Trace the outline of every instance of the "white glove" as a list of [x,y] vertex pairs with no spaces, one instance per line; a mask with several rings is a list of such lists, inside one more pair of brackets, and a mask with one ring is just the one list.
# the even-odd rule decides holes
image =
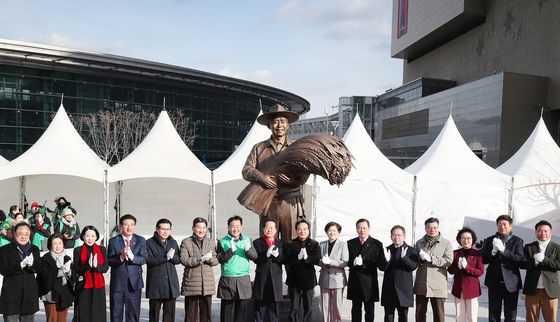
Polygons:
[[127,258],[131,261],[133,261],[134,257],[134,255],[130,247],[128,249],[127,247],[126,254]]
[[534,255],[535,266],[536,266],[544,260],[544,253],[540,252]]
[[95,268],[98,266],[98,261],[97,254],[95,254],[94,256],[93,254],[92,265],[92,266],[90,267]]
[[322,264],[327,266],[331,264],[331,260],[329,256],[325,255],[324,255],[321,260]]
[[233,250],[231,251],[235,253],[236,251],[236,247],[235,242],[232,238],[230,241],[230,249]]
[[389,249],[385,247],[383,247],[384,255],[385,258],[388,263],[391,259],[391,253]]
[[266,256],[269,257],[272,255],[273,249],[276,247],[273,245],[269,247],[267,251]]
[[62,273],[69,273],[71,268],[71,261],[66,262],[64,265],[61,266],[62,271],[64,272]]
[[212,256],[212,252],[211,251],[205,254],[201,257],[201,262],[205,262],[211,260]]
[[459,269],[463,269],[463,267],[462,262],[460,257],[457,262],[457,265]]
[[22,269],[26,267],[27,266],[28,258],[29,257],[25,257],[20,263],[20,266]]
[[[493,247],[498,251],[502,253],[504,252],[505,248],[505,246],[501,239],[497,238],[494,238],[493,241]],[[494,251],[493,252],[494,254]]]
[[492,241],[493,248],[492,249],[492,255],[496,255],[498,253],[497,242],[499,240],[496,236]]
[[303,254],[303,260],[307,260],[308,256],[307,252],[305,247],[302,248]]
[[355,258],[354,261],[354,266],[362,266],[363,264],[363,260],[361,256],[361,254]]
[[166,256],[167,260],[169,260],[173,258],[175,254],[175,249],[173,248],[169,248],[171,249],[167,252]]
[[92,267],[93,267],[93,254],[90,254],[88,261],[89,266]]
[[244,251],[247,252],[249,251],[251,247],[251,243],[248,241],[247,241],[244,246]]
[[421,259],[427,262],[431,262],[432,260],[431,256],[422,249],[420,249],[419,255]]
[[401,258],[404,258],[406,255],[408,247],[402,247],[401,254]]
[[278,257],[279,256],[279,252],[278,247],[274,246],[273,250],[271,251],[271,255],[275,257]]
[[465,257],[461,257],[460,256],[459,261],[461,265],[461,269],[466,269],[467,265],[468,265],[467,261]]
[[301,248],[299,253],[298,256],[298,260],[302,260],[303,258],[303,253],[305,248]]
[[27,266],[31,267],[33,265],[34,261],[34,259],[33,254],[31,254],[26,257],[27,259]]

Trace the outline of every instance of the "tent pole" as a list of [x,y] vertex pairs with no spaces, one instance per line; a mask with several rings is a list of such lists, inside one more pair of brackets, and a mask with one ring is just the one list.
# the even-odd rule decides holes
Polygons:
[[313,177],[312,198],[312,212],[311,217],[312,223],[311,221],[312,227],[312,238],[316,240],[317,230],[317,204],[318,192],[317,179],[317,175],[314,174]]
[[413,181],[413,193],[411,206],[412,208],[412,245],[414,245],[416,241],[416,206],[417,190],[418,192],[417,185],[417,177],[415,174]]
[[515,214],[513,210],[513,205],[514,195],[513,197],[514,189],[514,178],[512,175],[511,180],[511,186],[508,192],[508,214],[511,218],[512,217],[514,224],[515,222]]
[[215,241],[217,240],[216,227],[216,219],[215,198],[215,190],[214,177],[214,173],[215,172],[211,171],[211,179],[209,207],[210,212],[209,215],[211,234]]
[[109,190],[108,175],[108,171],[106,168],[104,171],[104,182],[103,180],[104,188],[104,239],[105,239],[103,244],[108,245],[108,241],[110,236],[109,229]]
[[25,176],[21,176],[19,177],[20,185],[20,208],[23,212],[26,196],[25,198],[26,192],[26,183]]

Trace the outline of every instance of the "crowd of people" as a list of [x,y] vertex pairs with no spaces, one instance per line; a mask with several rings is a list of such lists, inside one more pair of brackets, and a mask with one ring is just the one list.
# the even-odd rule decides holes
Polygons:
[[[476,249],[477,236],[474,230],[465,227],[454,236],[460,247],[454,250],[450,241],[440,234],[438,218],[428,218],[424,224],[426,234],[412,246],[406,243],[406,228],[396,224],[389,232],[392,243],[386,247],[378,240],[370,236],[370,223],[368,219],[359,219],[355,225],[357,237],[346,241],[339,239],[342,228],[338,222],[329,222],[324,228],[328,240],[318,242],[310,237],[310,223],[303,219],[296,221],[294,239],[278,238],[278,223],[272,219],[262,220],[262,235],[254,240],[243,232],[243,219],[236,215],[227,220],[228,233],[217,240],[207,237],[207,220],[201,217],[194,218],[191,235],[179,243],[171,236],[172,222],[164,218],[157,220],[153,237],[147,239],[135,233],[137,219],[128,213],[119,219],[120,233],[109,240],[106,248],[99,244],[100,234],[94,226],[88,225],[80,229],[75,220],[76,210],[61,196],[54,211],[34,202],[24,213],[13,205],[3,221],[0,233],[0,273],[4,276],[0,299],[0,312],[6,321],[32,321],[42,300],[48,321],[67,321],[69,307],[74,306],[74,321],[106,322],[106,288],[104,274],[110,270],[109,299],[110,321],[139,321],[142,289],[149,300],[149,321],[158,321],[175,321],[176,301],[181,294],[185,296],[185,321],[212,321],[212,296],[221,299],[220,321],[246,321],[250,303],[254,303],[255,321],[278,321],[280,316],[279,304],[283,299],[284,270],[290,303],[289,320],[294,321],[313,321],[314,288],[319,285],[323,322],[342,321],[341,312],[344,289],[351,304],[351,321],[374,321],[374,304],[379,301],[384,308],[384,321],[407,321],[409,307],[415,307],[415,321],[425,321],[429,302],[433,311],[434,321],[445,321],[444,303],[448,294],[448,276],[454,275],[451,291],[455,304],[457,321],[476,321],[478,316],[478,299],[481,295],[480,277],[486,272],[485,284],[488,288],[488,321],[500,321],[502,311],[506,321],[515,321],[520,289],[525,295],[526,321],[538,321],[541,314],[545,321],[556,321],[559,294],[560,246],[551,241],[552,224],[542,220],[535,225],[536,241],[525,245],[523,240],[512,233],[512,217],[503,214],[496,219],[497,233],[484,239],[481,249]],[[221,272],[216,286],[213,267],[221,264]],[[175,266],[180,264],[185,267],[181,283]],[[250,276],[250,260],[256,264],[254,279]],[[378,284],[378,271],[384,272],[381,289]],[[521,280],[520,269],[526,269],[525,283]],[[143,278],[143,265],[147,266],[146,285]]]

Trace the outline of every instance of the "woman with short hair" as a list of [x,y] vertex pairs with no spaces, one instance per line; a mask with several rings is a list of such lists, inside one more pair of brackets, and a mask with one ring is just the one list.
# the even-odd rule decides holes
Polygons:
[[72,305],[74,298],[73,290],[72,267],[72,262],[70,257],[65,255],[64,248],[64,242],[62,236],[58,234],[52,234],[47,240],[47,249],[49,250],[41,259],[41,269],[38,275],[39,293],[44,304],[47,322],[64,322],[67,320],[68,308]]

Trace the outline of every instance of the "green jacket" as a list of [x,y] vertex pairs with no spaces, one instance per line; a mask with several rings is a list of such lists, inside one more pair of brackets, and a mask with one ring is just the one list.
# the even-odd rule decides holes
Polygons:
[[[234,253],[230,253],[230,242],[233,238],[228,234],[219,240],[218,250],[219,258],[221,264],[221,275],[227,277],[236,277],[249,275],[249,259],[253,260],[257,257],[255,249],[252,246],[252,242],[250,237],[247,237],[241,234],[239,240],[235,241],[236,249]],[[249,244],[251,247],[247,253],[244,249],[246,244]]]

